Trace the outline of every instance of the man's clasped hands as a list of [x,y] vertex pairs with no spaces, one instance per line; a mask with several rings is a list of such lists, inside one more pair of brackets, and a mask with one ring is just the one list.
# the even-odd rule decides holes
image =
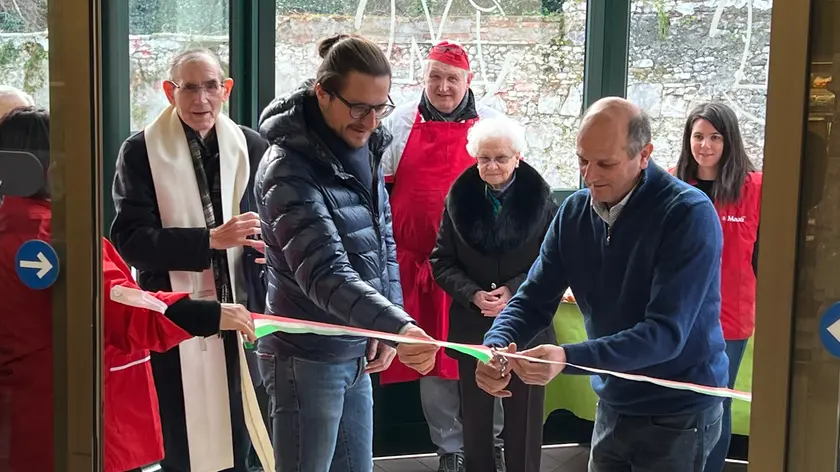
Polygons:
[[[565,351],[561,346],[551,345],[541,345],[518,353],[518,354],[544,360],[558,362],[562,364],[552,364],[540,362],[533,362],[522,359],[502,356],[503,353],[517,353],[517,345],[512,343],[507,348],[495,351],[494,357],[487,362],[477,362],[476,379],[478,386],[489,394],[501,398],[510,397],[511,393],[506,389],[511,379],[511,372],[515,373],[526,384],[543,386],[547,384],[563,370],[566,360]],[[438,346],[423,344],[404,344],[399,345],[398,355],[401,362],[407,366],[416,370],[422,374],[426,374],[434,367]],[[419,338],[432,339],[424,334]],[[413,336],[409,330],[406,335]]]

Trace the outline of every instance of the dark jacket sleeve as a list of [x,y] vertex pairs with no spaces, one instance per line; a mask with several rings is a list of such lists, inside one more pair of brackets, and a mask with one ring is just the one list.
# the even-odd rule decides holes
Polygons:
[[209,232],[208,228],[162,228],[146,146],[142,132],[127,139],[121,148],[116,163],[116,170],[112,191],[116,214],[110,233],[112,242],[126,262],[142,271],[202,271],[210,268],[210,255]]
[[193,336],[208,337],[219,333],[221,314],[221,305],[218,301],[212,300],[203,300],[183,298],[169,306],[164,315],[186,332]]
[[396,245],[393,233],[392,218],[392,214],[388,196],[386,195],[384,199],[384,211],[385,225],[382,230],[387,252],[387,267],[389,290],[389,300],[396,305],[403,307],[404,303],[396,251]]
[[447,208],[445,209],[443,215],[435,247],[430,256],[433,275],[439,286],[455,300],[469,308],[473,306],[471,301],[476,292],[480,291],[481,287],[472,280],[463,269],[458,257],[453,224]]
[[[264,264],[257,263],[256,259],[264,257],[260,252],[249,246],[243,246],[242,264],[247,292],[247,308],[252,312],[265,313],[267,287],[266,285]],[[256,174],[262,158],[269,146],[268,142],[256,132],[244,126],[240,126],[246,138],[250,162],[250,179],[241,203],[240,212],[245,213],[258,211],[254,187]]]
[[410,316],[363,280],[352,267],[335,225],[325,203],[324,195],[314,182],[314,177],[304,169],[296,169],[282,159],[276,159],[266,171],[266,179],[262,186],[262,203],[268,212],[273,242],[279,247],[299,287],[317,306],[334,316],[342,324],[393,333],[399,333],[402,327],[413,321]]
[[504,283],[505,287],[506,285],[511,293],[511,294],[515,294],[519,289],[522,284],[526,280],[527,276],[527,272],[523,272],[513,277]]
[[[547,207],[544,213],[544,224],[541,233],[543,240],[549,229],[559,208],[552,198]],[[528,273],[527,271],[511,278],[511,279],[503,284],[508,287],[512,295],[516,293],[527,278]]]

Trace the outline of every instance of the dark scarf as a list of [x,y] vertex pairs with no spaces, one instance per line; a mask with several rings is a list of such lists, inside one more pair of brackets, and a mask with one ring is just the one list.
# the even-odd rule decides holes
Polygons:
[[[206,224],[209,230],[218,226],[214,208],[213,201],[221,202],[220,170],[213,175],[214,183],[212,187],[209,185],[204,166],[204,154],[210,151],[205,145],[209,140],[214,139],[214,135],[209,135],[204,143],[197,133],[185,126],[185,132],[196,175],[196,179],[201,200]],[[221,303],[233,303],[233,299],[226,257],[226,251],[215,251],[211,252],[211,263],[214,275],[217,297]],[[218,159],[218,150],[215,155],[207,157]]]
[[510,190],[514,183],[516,178],[516,173],[515,170],[508,182],[499,190],[493,189],[489,184],[485,184],[485,195],[491,203],[493,209],[493,213],[495,217],[499,216],[502,210],[505,195]]
[[467,93],[458,106],[452,113],[445,114],[437,110],[428,100],[425,91],[421,95],[419,110],[425,121],[458,122],[476,118],[478,117],[476,109],[476,105],[474,95],[471,89],[468,89]]

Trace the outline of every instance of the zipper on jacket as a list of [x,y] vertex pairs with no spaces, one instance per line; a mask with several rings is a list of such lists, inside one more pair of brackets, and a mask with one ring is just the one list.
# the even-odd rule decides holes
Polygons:
[[372,158],[371,162],[373,167],[372,172],[372,189],[371,204],[373,220],[379,246],[381,247],[382,243],[381,228],[380,228],[378,200],[379,180],[379,172],[380,166],[378,162],[374,165]]
[[382,228],[379,227],[379,169],[381,168],[382,160],[382,155],[376,156],[371,150],[371,158],[370,162],[373,179],[372,178],[373,185],[371,202],[373,210],[373,226],[376,231],[376,238],[381,248],[382,244]]

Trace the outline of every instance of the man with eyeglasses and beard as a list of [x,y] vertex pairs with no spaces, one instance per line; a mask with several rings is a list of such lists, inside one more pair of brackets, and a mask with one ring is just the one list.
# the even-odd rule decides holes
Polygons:
[[[498,117],[501,113],[477,101],[470,87],[473,78],[467,52],[462,45],[443,40],[431,47],[424,70],[424,89],[418,100],[400,105],[383,123],[394,136],[394,141],[384,154],[382,166],[389,189],[393,215],[393,225],[406,311],[416,317],[419,325],[436,339],[447,339],[449,328],[449,309],[452,299],[435,283],[430,263],[430,255],[435,245],[447,194],[455,179],[476,162],[467,151],[467,133],[479,118]],[[462,472],[464,467],[464,439],[460,413],[460,400],[458,363],[440,350],[434,369],[424,377],[397,362],[380,376],[382,385],[419,380],[421,403],[432,441],[438,448],[440,472]],[[515,290],[514,285],[499,280],[499,287],[489,292],[477,291],[467,303],[476,305],[486,316],[495,317]],[[500,434],[504,423],[501,402],[496,400],[494,420],[496,471],[505,471]]]
[[[116,214],[110,236],[121,257],[138,270],[138,283],[144,290],[187,292],[191,298],[241,304],[258,312],[266,295],[260,275],[261,242],[250,238],[260,232],[253,191],[254,174],[268,144],[254,131],[237,125],[220,111],[234,87],[232,79],[224,77],[219,59],[208,50],[189,50],[174,56],[163,89],[171,104],[148,127],[124,141],[117,160],[113,191]],[[159,401],[165,453],[161,466],[165,472],[245,471],[250,443],[243,406],[243,392],[248,393],[251,377],[240,369],[240,341],[236,333],[224,333],[220,336],[196,337],[163,354],[152,354],[151,361]]]
[[[392,68],[379,46],[358,36],[338,35],[321,41],[318,51],[323,60],[315,79],[287,97],[276,98],[261,115],[260,133],[272,143],[257,172],[256,195],[266,252],[268,290],[266,312],[306,320],[351,326],[429,339],[404,310],[391,223],[391,212],[380,166],[382,155],[392,138],[378,123],[394,109],[389,96]],[[368,472],[372,470],[373,397],[370,374],[387,369],[396,355],[409,367],[426,374],[434,365],[435,346],[401,344],[395,347],[377,340],[357,337],[277,333],[261,338],[257,354],[264,385],[272,399],[272,440],[279,470],[306,472]]]

